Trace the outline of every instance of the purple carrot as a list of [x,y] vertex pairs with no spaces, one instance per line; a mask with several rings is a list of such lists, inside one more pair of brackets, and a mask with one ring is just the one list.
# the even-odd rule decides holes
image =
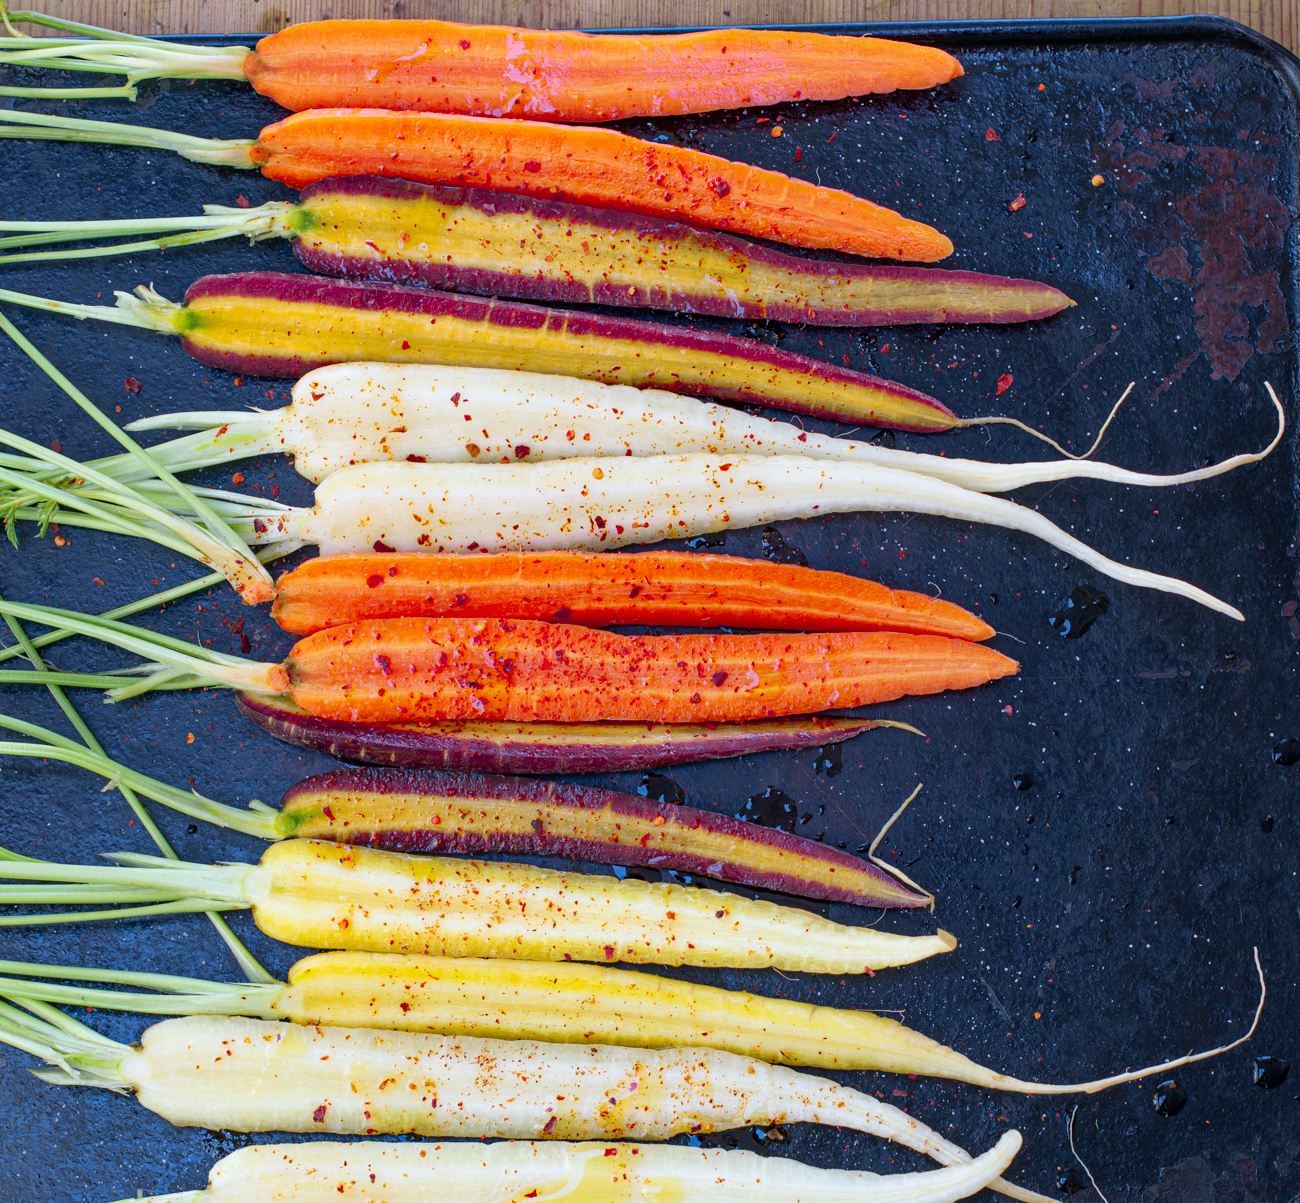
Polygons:
[[502,854],[556,856],[595,862],[669,869],[778,892],[874,907],[901,908],[926,905],[929,901],[866,861],[800,836],[698,809],[567,783],[438,771],[345,768],[307,779],[285,792],[276,826],[286,835],[354,844],[408,853]]
[[330,179],[308,186],[284,225],[297,235],[293,252],[309,270],[332,276],[428,286],[488,296],[506,296],[535,301],[662,309],[734,318],[853,327],[925,323],[1014,323],[1046,318],[1074,303],[1049,284],[972,272],[798,258],[740,237],[652,217],[506,193],[359,176]]
[[246,716],[276,738],[345,760],[403,768],[450,769],[513,774],[573,774],[643,770],[785,749],[827,746],[879,727],[896,727],[916,733],[909,725],[880,720],[802,716],[789,719],[709,724],[594,723],[586,724],[435,721],[385,724],[329,720],[307,714],[286,698],[239,694],[236,702]]

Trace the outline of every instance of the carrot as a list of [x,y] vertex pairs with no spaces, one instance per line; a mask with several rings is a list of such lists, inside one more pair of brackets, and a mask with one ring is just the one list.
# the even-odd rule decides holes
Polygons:
[[196,161],[248,169],[260,167],[264,175],[299,189],[327,178],[345,176],[399,177],[415,182],[497,190],[660,217],[678,217],[695,225],[812,248],[823,248],[877,258],[932,262],[951,254],[954,244],[935,229],[854,195],[673,144],[652,143],[611,129],[420,112],[334,108],[300,112],[263,129],[257,140],[218,141],[162,130],[7,110],[0,113],[0,137],[121,144],[169,150]]
[[242,46],[206,47],[124,35],[36,13],[12,13],[11,17],[90,38],[51,38],[38,43],[4,42],[0,63],[128,75],[124,88],[12,90],[43,97],[136,96],[135,83],[146,78],[246,78],[257,91],[292,111],[347,104],[488,116],[528,116],[568,122],[599,122],[639,116],[666,116],[803,100],[835,100],[854,95],[931,88],[964,74],[960,62],[942,50],[879,38],[824,35],[802,31],[736,29],[662,35],[600,35],[427,20],[329,20],[299,23],[259,41],[254,51]]
[[659,550],[627,555],[576,552],[506,553],[495,556],[361,553],[313,558],[279,578],[272,614],[282,628],[300,636],[362,619],[438,616],[532,619],[595,627],[624,624],[836,631],[882,630],[943,635],[969,640],[986,640],[995,633],[984,621],[953,603],[839,573],[736,557]]
[[801,100],[834,100],[853,95],[930,88],[962,75],[961,63],[942,50],[882,39],[772,30],[717,30],[675,35],[598,35],[421,20],[331,20],[296,25],[260,41],[242,68],[255,89],[292,111],[342,104],[492,116],[523,116],[562,122],[600,122],[640,116],[666,116]]
[[865,632],[633,636],[529,620],[400,618],[356,623],[321,631],[298,642],[282,664],[252,662],[132,626],[74,612],[0,601],[0,614],[80,633],[147,656],[164,679],[183,677],[186,685],[222,684],[260,695],[288,694],[297,705],[319,717],[368,722],[455,719],[574,722],[610,720],[660,722],[739,721],[862,706],[906,696],[974,687],[1019,671],[1016,662],[984,645],[935,635]]
[[671,722],[734,721],[862,706],[910,695],[973,687],[1018,671],[1015,661],[979,644],[940,636],[866,632],[804,634],[623,636],[585,628],[527,621],[438,619],[392,619],[337,626],[300,640],[284,663],[286,689],[296,703],[316,715],[353,721],[465,718],[583,722],[610,719]]

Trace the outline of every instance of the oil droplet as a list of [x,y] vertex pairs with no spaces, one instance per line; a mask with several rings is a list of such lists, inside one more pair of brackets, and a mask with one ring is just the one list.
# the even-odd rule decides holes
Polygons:
[[197,834],[198,830],[197,824],[189,824],[186,828],[186,833],[190,835]]
[[1300,740],[1293,738],[1287,738],[1274,745],[1272,752],[1273,763],[1286,767],[1290,767],[1300,761]]
[[798,819],[798,807],[796,801],[783,791],[774,787],[768,787],[763,793],[751,796],[736,817],[761,825],[793,833]]
[[644,773],[640,784],[636,788],[636,794],[663,803],[681,804],[685,802],[686,792],[680,785],[667,776],[655,773]]
[[1261,820],[1260,825],[1261,831],[1266,834],[1272,832],[1275,822],[1275,818],[1271,813]]
[[[823,747],[819,751],[818,759],[814,762],[814,770],[830,779],[837,776],[842,772],[842,744],[837,743]],[[805,822],[812,816],[807,814],[801,822]]]
[[1153,1096],[1153,1104],[1158,1114],[1165,1117],[1173,1117],[1181,1111],[1187,1102],[1187,1093],[1176,1081],[1171,1079],[1158,1084],[1155,1088]]
[[1032,788],[1034,784],[1033,776],[1028,772],[1023,772],[1015,775],[1012,779],[1014,787],[1017,791],[1024,792]]
[[686,541],[687,546],[694,550],[722,547],[726,545],[726,531],[695,537]]
[[1254,1058],[1253,1077],[1253,1083],[1264,1089],[1270,1090],[1281,1086],[1287,1078],[1289,1073],[1289,1062],[1268,1055]]
[[1109,608],[1109,598],[1089,585],[1080,585],[1074,589],[1070,595],[1048,619],[1049,625],[1065,638],[1074,639],[1082,636]]
[[808,566],[807,558],[801,550],[786,544],[779,530],[772,525],[763,528],[762,537],[763,555],[770,561],[783,564],[794,564],[800,566]]
[[870,444],[878,446],[882,446],[892,449],[897,448],[897,439],[895,431],[891,429],[883,429],[870,439]]

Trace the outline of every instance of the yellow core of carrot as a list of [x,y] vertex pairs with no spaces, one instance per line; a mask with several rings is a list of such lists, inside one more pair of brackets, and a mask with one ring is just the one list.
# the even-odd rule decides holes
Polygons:
[[732,399],[786,402],[796,408],[813,406],[861,424],[895,424],[918,430],[947,430],[955,420],[945,410],[908,399],[882,387],[845,381],[757,360],[675,344],[668,335],[659,342],[572,329],[575,322],[588,323],[584,314],[553,315],[544,325],[501,324],[489,315],[479,320],[446,314],[435,317],[394,309],[370,309],[275,298],[211,292],[194,299],[187,309],[187,341],[192,347],[230,355],[296,359],[309,365],[370,360],[522,370]]

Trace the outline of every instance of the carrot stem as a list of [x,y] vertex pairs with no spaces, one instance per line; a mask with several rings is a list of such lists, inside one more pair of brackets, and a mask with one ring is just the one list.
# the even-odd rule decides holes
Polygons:
[[0,327],[63,391],[73,401],[116,441],[159,479],[167,484],[180,500],[193,506],[195,512],[205,523],[211,536],[225,543],[230,552],[213,563],[225,563],[231,575],[231,583],[249,604],[271,600],[275,594],[273,582],[248,545],[201,496],[184,484],[156,457],[144,448],[96,406],[40,351],[13,324],[4,314],[0,312]]

